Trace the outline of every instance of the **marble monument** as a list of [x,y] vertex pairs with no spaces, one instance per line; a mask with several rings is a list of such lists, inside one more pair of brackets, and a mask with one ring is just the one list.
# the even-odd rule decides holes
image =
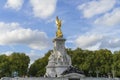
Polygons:
[[71,68],[73,68],[72,65],[70,56],[68,55],[65,49],[65,43],[66,39],[63,38],[63,35],[61,29],[61,19],[60,21],[58,17],[56,17],[56,22],[57,28],[56,37],[57,38],[53,39],[54,47],[53,51],[49,57],[48,65],[46,67],[46,72],[45,76],[48,77],[63,77],[66,71],[67,70]]

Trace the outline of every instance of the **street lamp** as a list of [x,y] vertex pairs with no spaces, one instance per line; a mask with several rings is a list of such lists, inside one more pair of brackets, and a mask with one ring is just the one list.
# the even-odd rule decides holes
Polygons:
[[99,76],[99,71],[97,69],[96,74],[97,79]]
[[15,70],[12,74],[13,77],[17,77],[18,76],[18,72],[16,71]]
[[91,75],[92,71],[90,69],[89,74],[91,78]]

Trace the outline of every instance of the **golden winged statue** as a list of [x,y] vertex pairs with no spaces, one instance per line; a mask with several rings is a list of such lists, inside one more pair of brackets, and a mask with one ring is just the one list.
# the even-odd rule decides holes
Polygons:
[[61,25],[62,21],[60,20],[59,19],[57,15],[56,20],[57,29],[56,36],[58,38],[62,38],[63,36],[61,29]]

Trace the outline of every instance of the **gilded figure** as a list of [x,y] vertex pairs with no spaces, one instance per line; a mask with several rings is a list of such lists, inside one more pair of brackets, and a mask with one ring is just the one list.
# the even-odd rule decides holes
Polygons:
[[56,36],[58,38],[62,38],[63,36],[61,29],[61,25],[62,21],[60,20],[59,19],[57,15],[56,20],[57,29]]

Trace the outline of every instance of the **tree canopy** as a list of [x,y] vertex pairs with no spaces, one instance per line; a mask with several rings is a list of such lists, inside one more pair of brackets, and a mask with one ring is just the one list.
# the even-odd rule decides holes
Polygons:
[[[109,73],[112,77],[113,73],[116,77],[120,77],[120,60],[119,55],[120,57],[120,51],[117,51],[113,53],[109,50],[105,49],[95,50],[96,51],[84,50],[80,49],[82,48],[78,48],[74,50],[70,49],[66,49],[67,53],[71,56],[72,61],[72,65],[83,71],[84,71],[85,75],[87,76],[91,76],[95,77],[98,75],[96,74],[100,74],[97,76],[103,77],[107,77]],[[40,58],[37,60],[30,66],[29,73],[32,76],[43,76],[45,73],[45,68],[48,62],[48,58],[51,52],[52,51],[48,51],[44,57]]]
[[[96,77],[98,73],[99,78],[100,77],[107,77],[108,75],[108,74],[115,77],[120,77],[120,60],[119,55],[120,57],[120,51],[116,51],[112,53],[110,50],[106,49],[102,49],[93,51],[87,50],[83,50],[80,48],[78,48],[74,50],[70,49],[66,49],[67,53],[71,56],[72,61],[72,65],[80,70],[82,70],[84,72],[86,76],[91,76]],[[28,56],[24,53],[13,53],[10,55],[9,56],[5,55],[0,55],[0,77],[9,76],[13,76],[14,72],[15,72],[19,73],[16,75],[21,76],[26,76],[26,75],[34,77],[44,76],[47,64],[48,64],[48,58],[52,51],[53,50],[49,50],[45,55],[45,56],[38,59],[34,61],[34,63],[29,66],[30,60],[29,56]]]
[[5,77],[9,76],[7,77],[14,76],[15,71],[16,72],[18,76],[23,76],[27,75],[28,68],[29,64],[30,61],[29,56],[28,56],[24,53],[12,53],[12,54],[8,56],[4,55],[0,55],[0,77]]

